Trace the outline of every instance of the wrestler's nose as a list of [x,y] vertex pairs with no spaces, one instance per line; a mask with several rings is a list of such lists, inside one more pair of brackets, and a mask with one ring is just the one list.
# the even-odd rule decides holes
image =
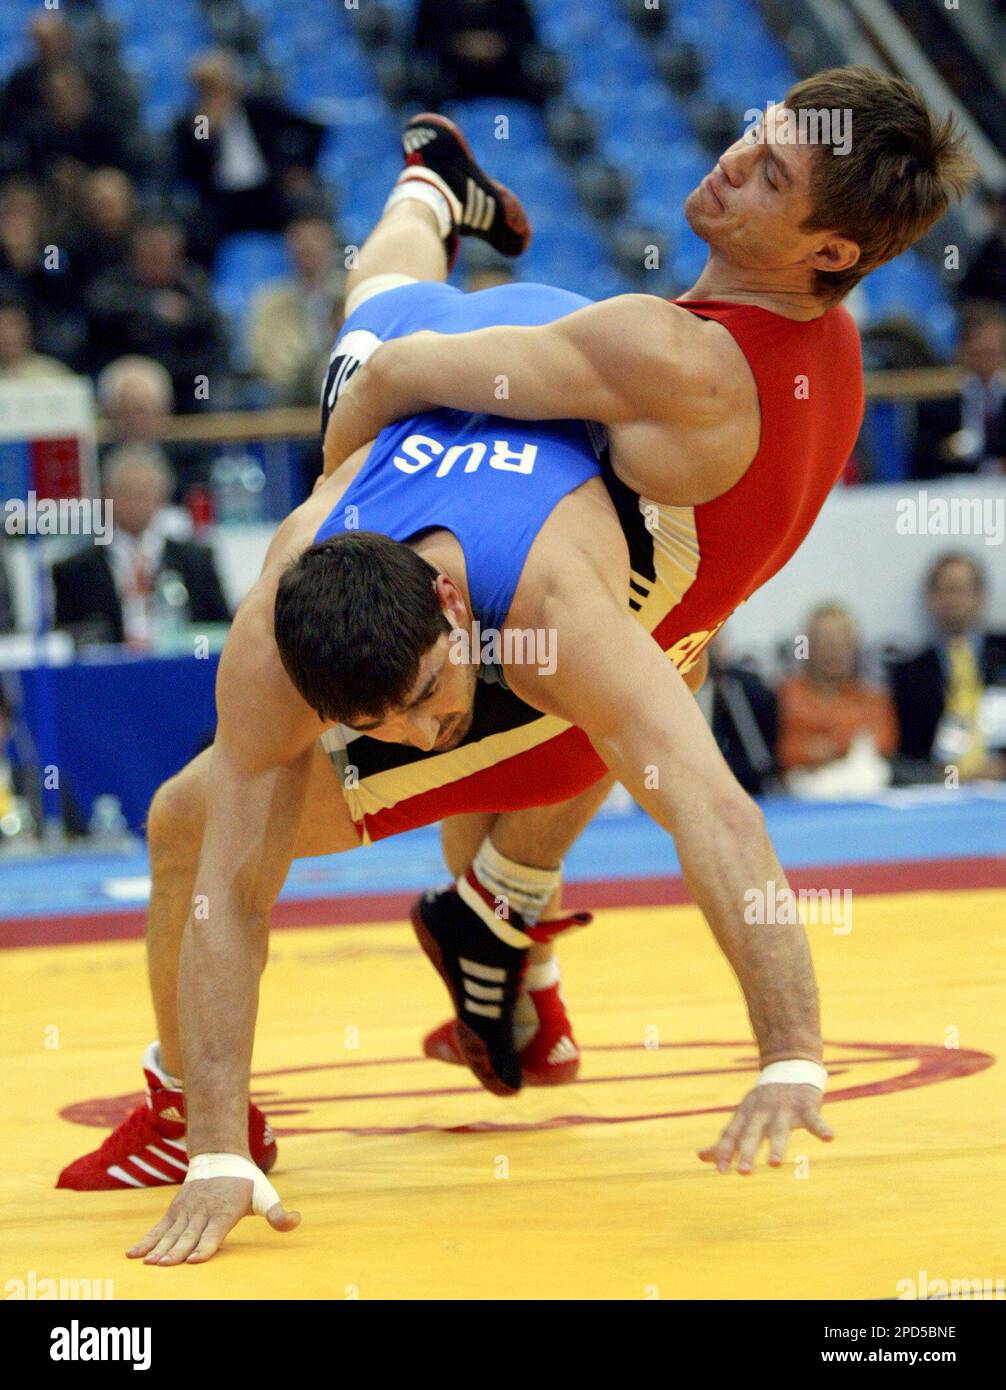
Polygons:
[[417,717],[410,719],[410,741],[422,751],[428,751],[432,749],[439,735],[440,729],[437,719],[433,716]]

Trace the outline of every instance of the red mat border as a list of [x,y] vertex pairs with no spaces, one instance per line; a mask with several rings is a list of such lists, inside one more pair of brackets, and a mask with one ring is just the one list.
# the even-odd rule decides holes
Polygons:
[[[793,889],[825,887],[865,894],[998,888],[1006,888],[1006,857],[978,856],[965,858],[856,864],[831,864],[789,870],[786,876]],[[28,946],[72,944],[135,939],[143,936],[145,916],[144,909],[0,920],[0,949]],[[294,900],[279,903],[271,916],[273,928],[358,925],[406,918],[415,891],[395,891]],[[682,877],[669,875],[626,879],[611,879],[570,882],[564,889],[564,903],[571,911],[621,907],[675,905],[692,901]]]

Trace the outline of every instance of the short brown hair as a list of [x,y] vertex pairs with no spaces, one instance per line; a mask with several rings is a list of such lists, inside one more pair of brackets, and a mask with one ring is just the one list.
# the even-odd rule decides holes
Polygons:
[[284,667],[298,692],[323,721],[350,722],[360,718],[381,719],[405,701],[418,677],[422,656],[449,627],[436,593],[437,570],[408,546],[379,533],[350,530],[310,546],[287,567],[279,582],[274,609],[274,635]]
[[861,65],[825,69],[797,83],[786,96],[785,107],[795,110],[851,111],[851,147],[847,154],[834,154],[827,141],[815,153],[810,192],[814,208],[802,231],[831,230],[858,243],[861,255],[856,265],[840,272],[816,271],[813,291],[828,303],[838,302],[870,271],[907,250],[943,216],[952,200],[961,198],[978,169],[955,116],[938,117],[928,109],[916,88],[909,82]]

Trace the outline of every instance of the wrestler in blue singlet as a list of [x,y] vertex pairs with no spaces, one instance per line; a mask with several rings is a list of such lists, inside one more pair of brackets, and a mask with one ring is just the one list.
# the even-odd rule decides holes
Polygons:
[[[372,530],[404,542],[433,527],[453,532],[463,550],[473,614],[484,627],[501,628],[512,601],[528,553],[549,514],[561,498],[601,472],[598,456],[603,431],[579,421],[530,422],[438,409],[394,423],[379,434],[364,465],[318,531],[316,540],[324,540],[347,529]],[[322,397],[322,429],[342,387],[382,341],[425,329],[453,334],[499,324],[537,325],[563,316],[591,302],[580,296],[547,286],[524,284],[502,286],[468,295],[441,283],[419,282],[373,295],[348,318],[333,351]]]

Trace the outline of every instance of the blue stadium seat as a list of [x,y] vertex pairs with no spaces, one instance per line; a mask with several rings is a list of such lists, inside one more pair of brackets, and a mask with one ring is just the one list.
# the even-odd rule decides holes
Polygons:
[[335,64],[325,51],[296,56],[284,65],[287,71],[286,98],[295,105],[307,105],[319,99],[341,99],[371,96],[377,92],[376,82],[370,67],[361,63],[347,64]]
[[213,269],[213,287],[217,304],[236,329],[242,325],[252,295],[263,283],[289,273],[291,268],[284,239],[279,233],[248,232],[235,234],[225,240],[218,250]]

